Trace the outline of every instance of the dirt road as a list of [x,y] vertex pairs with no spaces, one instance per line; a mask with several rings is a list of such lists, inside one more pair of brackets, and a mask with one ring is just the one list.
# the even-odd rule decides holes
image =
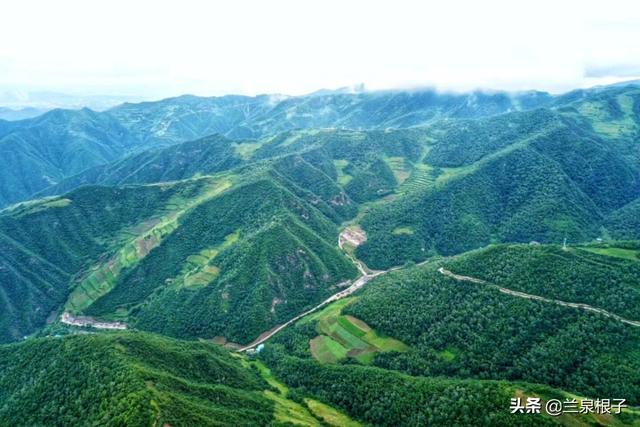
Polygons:
[[563,306],[580,309],[597,313],[636,327],[640,327],[640,321],[626,319],[620,316],[602,309],[585,304],[568,302],[554,299],[551,299],[505,288],[499,286],[474,277],[458,275],[442,267],[441,266],[438,270],[441,274],[459,281],[465,281],[488,286],[498,289],[500,292],[517,297],[551,303]]

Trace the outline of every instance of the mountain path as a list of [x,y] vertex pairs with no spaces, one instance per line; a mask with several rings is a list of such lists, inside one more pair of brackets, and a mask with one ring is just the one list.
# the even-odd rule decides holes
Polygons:
[[441,274],[459,281],[465,281],[473,283],[486,285],[499,290],[500,292],[520,298],[529,299],[555,304],[568,307],[580,309],[597,313],[614,319],[623,323],[631,325],[636,327],[640,327],[640,321],[630,320],[610,312],[609,311],[581,303],[575,303],[554,299],[546,298],[541,296],[530,294],[501,287],[500,286],[474,277],[459,275],[447,270],[441,266],[438,270]]

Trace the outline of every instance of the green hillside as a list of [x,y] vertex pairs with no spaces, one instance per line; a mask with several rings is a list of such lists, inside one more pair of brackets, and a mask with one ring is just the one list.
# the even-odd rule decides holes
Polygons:
[[[355,267],[334,247],[337,240],[336,228],[322,214],[271,181],[264,180],[231,190],[226,194],[200,206],[187,216],[176,230],[154,251],[116,280],[113,290],[101,297],[85,311],[89,314],[103,316],[125,309],[129,311],[134,325],[178,336],[212,337],[220,334],[234,341],[248,342],[272,326],[292,317],[306,307],[330,295],[332,285],[355,276]],[[232,233],[238,233],[238,240],[202,263],[217,270],[215,278],[204,278],[200,284],[186,285],[187,263],[191,257],[219,247]],[[218,218],[214,226],[208,218]]]
[[137,333],[118,333],[45,338],[0,347],[0,424],[19,426],[46,425],[50,426],[85,425],[131,426],[196,425],[270,425],[273,419],[274,403],[263,393],[270,388],[255,371],[245,368],[237,358],[211,344],[176,341],[152,335]]
[[409,268],[382,276],[369,284],[355,302],[342,312],[360,319],[379,332],[403,341],[414,350],[406,353],[379,353],[374,360],[375,365],[416,375],[437,376],[442,375],[463,378],[517,380],[546,384],[584,395],[617,395],[637,404],[640,400],[640,391],[638,387],[640,328],[592,311],[524,297],[503,292],[499,288],[528,293],[548,299],[590,304],[637,320],[637,301],[640,272],[635,261],[626,261],[576,250],[565,254],[553,247],[508,246],[474,252],[444,263],[444,268],[457,274],[487,281],[482,283],[445,276],[432,265]]
[[[496,93],[442,94],[429,90],[411,92],[394,91],[390,92],[335,93],[313,94],[308,96],[290,97],[275,95],[210,97],[182,96],[154,102],[126,103],[104,112],[95,112],[88,109],[77,110],[54,110],[33,118],[0,124],[0,207],[30,198],[35,194],[89,168],[115,161],[143,149],[158,148],[219,134],[235,139],[262,138],[297,129],[331,128],[364,129],[404,128],[431,123],[443,117],[479,117],[551,104],[553,98],[547,94],[516,94]],[[166,171],[155,171],[159,175],[176,175],[170,166]],[[96,170],[88,175],[95,177]]]
[[67,194],[64,198],[55,198],[23,203],[0,212],[0,281],[2,288],[0,295],[0,342],[18,339],[33,332],[44,324],[49,316],[55,316],[69,294],[71,286],[86,269],[115,251],[120,246],[153,228],[164,214],[170,214],[170,205],[194,197],[202,191],[204,181],[194,181],[181,184],[126,188],[86,187]]
[[324,401],[369,424],[385,426],[443,425],[522,426],[557,425],[576,426],[603,425],[637,425],[640,416],[635,412],[626,412],[620,415],[566,414],[553,417],[544,412],[537,414],[512,414],[508,409],[508,401],[517,396],[521,398],[538,397],[543,404],[550,399],[570,399],[577,396],[549,387],[519,382],[448,379],[440,377],[409,376],[393,370],[351,365],[323,365],[316,362],[284,355],[277,346],[266,350],[263,357],[276,375],[289,385],[292,391]]
[[605,226],[613,237],[619,239],[640,239],[640,198],[611,213],[607,219]]
[[599,308],[626,318],[640,320],[640,258],[632,257],[628,259],[602,256],[617,250],[633,253],[640,248],[639,244],[618,244],[624,248],[617,249],[614,242],[600,249],[595,245],[565,249],[557,246],[503,245],[491,247],[456,258],[446,266],[458,274],[477,278],[505,288],[569,302],[583,303]]
[[[1,297],[6,309],[2,323],[4,341],[30,334],[62,308],[103,318],[123,320],[137,327],[181,337],[211,337],[220,334],[231,340],[245,342],[335,292],[334,285],[356,275],[354,267],[336,248],[338,226],[345,221],[360,222],[369,239],[357,249],[357,255],[371,268],[385,268],[438,255],[456,254],[498,242],[585,242],[598,237],[635,238],[635,201],[640,195],[640,166],[629,149],[636,143],[623,135],[612,140],[580,122],[604,118],[581,114],[583,102],[595,102],[605,95],[599,92],[594,100],[588,95],[557,111],[541,109],[477,119],[450,120],[419,128],[387,130],[296,130],[254,140],[232,140],[219,135],[132,155],[114,163],[90,169],[42,193],[53,194],[87,184],[117,186],[118,205],[114,219],[104,199],[92,204],[97,194],[85,188],[57,198],[16,206],[0,214],[0,237],[10,250],[2,254],[7,268],[0,271],[12,285]],[[136,192],[157,192],[161,197],[138,204]],[[35,253],[30,267],[18,260]],[[612,99],[619,100],[621,88],[611,91]],[[24,307],[15,302],[29,294]],[[132,208],[145,210],[138,216],[131,214]],[[636,89],[624,89],[633,100]]]
[[[56,111],[32,119],[0,123],[0,167],[0,265],[0,425],[405,425],[640,425],[640,149],[640,88],[612,86],[553,96],[542,93],[355,92],[325,91],[301,97],[268,96],[185,97],[116,107],[108,112]],[[509,414],[511,397],[568,398],[623,398],[634,407],[619,416]],[[232,354],[212,342],[236,349],[265,337],[269,340],[247,353]],[[123,323],[130,332],[99,331],[98,321]]]
[[[3,341],[14,339],[32,332],[64,307],[71,312],[127,321],[133,326],[181,337],[211,337],[222,335],[233,341],[249,342],[263,332],[333,293],[334,285],[356,276],[356,268],[337,248],[337,224],[355,213],[355,208],[341,189],[321,171],[298,156],[242,171],[237,175],[223,175],[157,185],[120,187],[117,191],[106,187],[84,187],[69,194],[63,199],[50,199],[5,210],[0,217],[0,231],[12,249],[7,256],[7,298],[2,298],[7,310],[3,312]],[[13,259],[34,253],[39,264],[18,266],[26,271],[16,271]],[[33,301],[28,307],[23,301]]]
[[55,184],[64,178],[81,172],[89,167],[114,161],[132,150],[136,144],[135,140],[121,124],[110,116],[84,109],[78,111],[54,110],[36,118],[12,122],[4,129],[0,128],[0,207],[26,199],[41,190]]
[[[603,235],[603,228],[611,227],[615,238],[635,238],[631,203],[640,196],[640,163],[629,156],[628,148],[637,143],[632,140],[613,141],[581,128],[565,116],[541,110],[517,113],[469,122],[447,123],[432,127],[429,134],[434,141],[428,148],[420,185],[413,184],[408,195],[375,208],[362,220],[362,226],[369,234],[369,241],[358,249],[358,255],[372,268],[385,268],[411,260],[420,261],[434,254],[449,255],[481,247],[494,242],[561,242],[565,237],[571,242],[583,242]],[[405,227],[415,231],[411,234],[397,234],[392,231]],[[620,209],[629,202],[628,213]],[[399,188],[402,195],[408,184]],[[418,179],[410,176],[407,183]]]

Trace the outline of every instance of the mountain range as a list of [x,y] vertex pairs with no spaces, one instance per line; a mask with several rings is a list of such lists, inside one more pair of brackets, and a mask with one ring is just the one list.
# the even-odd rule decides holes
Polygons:
[[[204,98],[189,96],[118,106],[105,111],[55,110],[26,120],[0,121],[0,279],[0,343],[0,421],[20,425],[218,425],[321,425],[443,425],[638,424],[640,413],[632,408],[619,416],[514,414],[504,410],[513,396],[542,398],[603,397],[624,398],[630,406],[640,405],[640,144],[640,87],[630,84],[579,90],[565,94],[482,92],[457,94],[432,91],[321,91],[300,98],[274,95]],[[54,368],[47,371],[37,355],[46,353]],[[96,322],[129,330],[105,333]],[[257,349],[250,357],[233,351]]]

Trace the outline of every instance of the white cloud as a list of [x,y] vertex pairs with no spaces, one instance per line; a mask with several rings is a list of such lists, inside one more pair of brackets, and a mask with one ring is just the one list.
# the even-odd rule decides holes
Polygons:
[[[636,1],[450,1],[433,2],[396,0],[391,2],[326,0],[319,2],[292,0],[214,2],[190,0],[174,1],[100,1],[60,0],[55,2],[27,0],[18,2],[5,2],[0,8],[0,86],[81,92],[143,94],[161,97],[183,93],[209,94],[276,92],[294,94],[364,82],[370,88],[429,86],[458,90],[485,87],[501,89],[541,89],[558,91],[606,80],[616,80],[615,71],[640,67],[640,7]],[[599,76],[586,75],[586,70],[600,70]]]

